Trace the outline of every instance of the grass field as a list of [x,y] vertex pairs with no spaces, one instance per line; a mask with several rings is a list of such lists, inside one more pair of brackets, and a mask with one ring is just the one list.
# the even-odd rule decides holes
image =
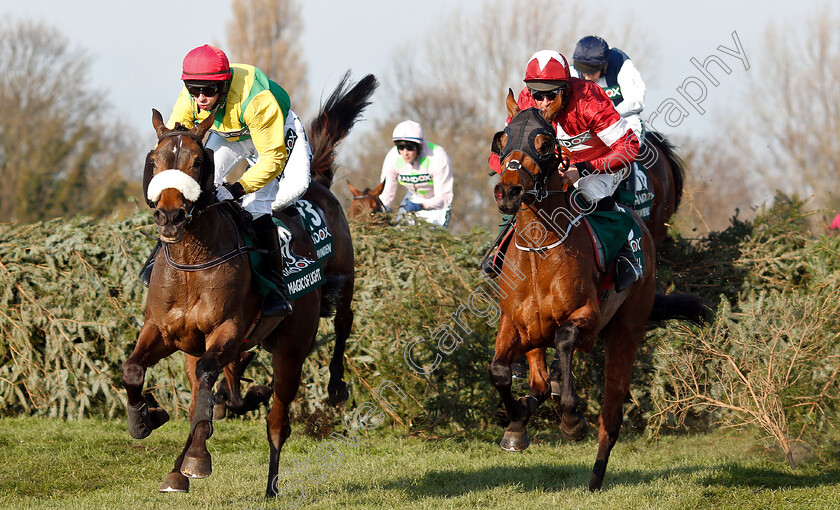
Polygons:
[[0,508],[238,508],[478,508],[720,508],[747,509],[840,508],[840,461],[813,457],[794,470],[748,435],[730,432],[686,437],[668,437],[653,443],[638,437],[623,437],[614,449],[603,491],[592,495],[585,490],[596,448],[592,433],[582,444],[567,444],[548,432],[533,434],[531,448],[520,454],[505,453],[496,445],[502,431],[454,440],[425,440],[388,435],[358,436],[358,443],[305,438],[295,429],[280,458],[286,495],[270,502],[264,499],[268,452],[263,422],[230,420],[218,422],[209,445],[215,468],[212,477],[193,481],[189,494],[160,494],[156,490],[179,452],[188,431],[186,422],[169,423],[142,441],[131,440],[122,421],[87,420],[71,422],[32,418],[0,419]]

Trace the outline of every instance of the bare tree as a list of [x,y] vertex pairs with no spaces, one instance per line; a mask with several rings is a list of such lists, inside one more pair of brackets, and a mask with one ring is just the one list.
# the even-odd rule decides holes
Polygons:
[[817,208],[840,209],[840,152],[836,140],[840,127],[840,96],[834,86],[840,79],[840,34],[836,29],[840,21],[838,9],[827,6],[806,23],[797,23],[796,27],[806,26],[808,30],[795,30],[790,26],[777,26],[768,28],[765,45],[760,53],[756,52],[752,63],[755,67],[742,107],[749,115],[733,115],[727,119],[723,131],[727,139],[714,144],[732,160],[740,161],[739,167],[719,170],[740,174],[757,173],[770,193],[777,189],[812,197],[812,205]]
[[303,25],[299,5],[293,0],[233,0],[233,15],[227,26],[227,49],[231,58],[236,61],[256,66],[265,72],[269,78],[281,85],[290,94],[293,109],[301,116],[308,106],[308,92],[306,78],[307,69],[298,40]]
[[105,114],[109,107],[100,100],[101,94],[88,88],[89,63],[85,54],[70,48],[61,33],[44,25],[25,21],[0,26],[0,103],[4,107],[0,119],[0,182],[0,221],[34,221],[72,214],[106,215],[127,202],[126,198],[136,191],[126,180],[129,167],[139,159],[133,141],[137,137],[118,121],[109,121],[105,130]]

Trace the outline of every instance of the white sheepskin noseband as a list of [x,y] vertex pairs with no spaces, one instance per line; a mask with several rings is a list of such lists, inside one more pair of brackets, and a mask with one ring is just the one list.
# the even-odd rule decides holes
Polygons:
[[182,171],[175,169],[169,169],[156,174],[151,180],[148,186],[147,197],[151,202],[157,202],[163,190],[171,188],[177,189],[187,200],[194,202],[198,199],[201,193],[201,187],[197,181]]

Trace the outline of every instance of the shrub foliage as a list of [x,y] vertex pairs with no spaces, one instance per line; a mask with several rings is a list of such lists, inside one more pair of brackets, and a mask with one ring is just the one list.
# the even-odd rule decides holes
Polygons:
[[[729,425],[755,425],[782,445],[793,440],[816,442],[827,431],[836,432],[830,418],[838,412],[838,362],[840,358],[838,286],[840,239],[810,234],[801,202],[780,196],[773,207],[759,212],[752,223],[733,218],[729,229],[689,241],[677,235],[660,256],[658,275],[662,290],[697,293],[718,309],[714,323],[702,329],[675,322],[651,331],[638,357],[627,409],[627,426],[661,432],[666,425],[693,425],[715,421]],[[386,406],[398,428],[409,434],[436,435],[493,427],[501,404],[487,376],[498,318],[494,287],[476,268],[492,236],[481,229],[457,236],[438,228],[352,223],[357,265],[354,330],[345,354],[346,376],[353,397],[346,407],[336,412],[325,405],[333,336],[330,321],[323,321],[314,353],[308,358],[295,412],[312,435],[325,435],[365,403],[382,400],[376,389],[388,382],[403,392]],[[152,244],[140,232],[152,229],[146,211],[121,221],[58,220],[30,225],[0,224],[0,413],[71,417],[121,415],[125,406],[119,367],[132,349],[142,321],[145,292],[136,275]],[[147,373],[147,386],[168,410],[183,414],[190,399],[181,354],[175,354]],[[603,357],[597,347],[590,356],[578,355],[575,370],[578,390],[594,416],[600,409]],[[263,353],[245,375],[256,382],[268,382],[270,359]],[[531,426],[554,426],[556,407],[548,401]]]

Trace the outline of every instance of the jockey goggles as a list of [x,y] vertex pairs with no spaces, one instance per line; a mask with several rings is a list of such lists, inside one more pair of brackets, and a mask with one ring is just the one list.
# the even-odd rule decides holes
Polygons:
[[398,150],[404,150],[415,151],[417,150],[417,146],[418,145],[413,142],[397,142],[395,145]]
[[222,83],[200,84],[194,84],[184,83],[190,95],[194,97],[199,97],[202,93],[207,97],[211,97],[217,95],[220,91],[223,84]]
[[533,89],[529,87],[529,91],[534,101],[538,101],[547,100],[551,101],[555,100],[558,95],[562,89],[562,87],[547,91],[541,91]]

